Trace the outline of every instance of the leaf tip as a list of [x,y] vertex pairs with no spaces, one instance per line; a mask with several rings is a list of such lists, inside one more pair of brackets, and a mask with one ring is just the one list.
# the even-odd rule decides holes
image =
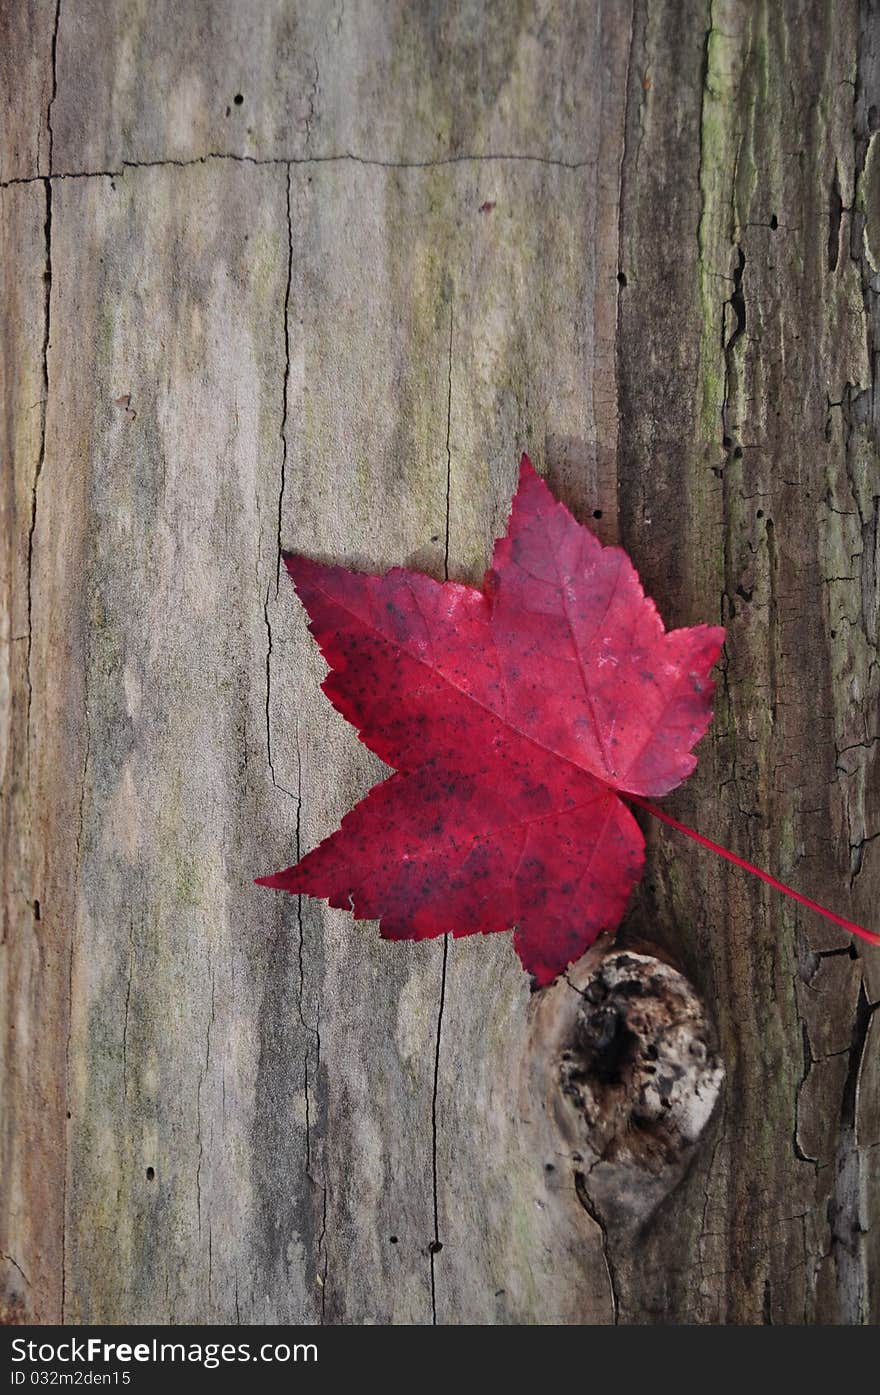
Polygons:
[[529,455],[523,451],[520,461],[519,472],[520,483],[529,478],[535,478],[537,475]]
[[290,890],[290,884],[291,878],[290,874],[293,869],[288,869],[288,872],[281,872],[257,878],[254,879],[254,885],[262,886],[278,890]]

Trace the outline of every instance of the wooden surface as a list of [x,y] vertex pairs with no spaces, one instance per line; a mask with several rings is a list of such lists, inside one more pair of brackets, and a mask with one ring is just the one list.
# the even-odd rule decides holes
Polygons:
[[507,937],[391,947],[344,914],[251,885],[323,837],[382,771],[317,691],[323,667],[278,564],[280,545],[372,569],[400,563],[475,582],[504,520],[522,448],[579,516],[626,546],[670,625],[721,620],[730,627],[714,720],[695,775],[668,808],[843,913],[876,925],[880,886],[877,302],[880,276],[880,22],[874,4],[665,0],[475,5],[131,0],[0,2],[2,374],[3,1127],[0,1284],[7,1318],[39,1321],[858,1322],[880,1317],[877,1066],[880,959],[854,952],[847,937],[656,824],[628,928],[671,951],[715,1015],[726,1072],[720,1112],[691,1171],[637,1239],[608,1252],[565,1167],[551,1174],[513,1083],[528,1055],[535,1008]]

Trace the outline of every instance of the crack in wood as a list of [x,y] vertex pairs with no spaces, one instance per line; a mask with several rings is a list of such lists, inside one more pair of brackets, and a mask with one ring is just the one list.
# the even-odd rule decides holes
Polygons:
[[185,158],[165,158],[150,160],[123,160],[118,168],[109,169],[59,171],[47,176],[39,175],[17,176],[0,182],[0,189],[49,181],[123,178],[128,170],[174,168],[187,169],[215,162],[229,162],[261,167],[291,168],[350,163],[369,168],[403,171],[429,170],[472,163],[517,163],[536,164],[572,172],[594,169],[596,162],[588,159],[572,161],[530,153],[466,153],[424,160],[394,160],[372,157],[349,151],[319,155],[260,157],[225,151],[213,151],[201,155]]

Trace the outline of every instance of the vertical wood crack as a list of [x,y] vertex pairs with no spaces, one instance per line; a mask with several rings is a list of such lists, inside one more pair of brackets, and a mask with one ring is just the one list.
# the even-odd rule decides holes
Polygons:
[[61,0],[56,0],[50,56],[51,88],[46,114],[48,153],[46,175],[42,178],[45,194],[44,238],[45,242],[44,277],[44,330],[42,348],[42,396],[38,458],[31,490],[31,513],[28,536],[27,557],[27,646],[26,667],[27,689],[26,720],[26,755],[28,776],[30,771],[30,741],[32,694],[31,659],[32,654],[33,566],[34,540],[36,530],[39,483],[45,461],[49,384],[48,355],[50,345],[52,266],[52,185],[54,146],[52,113],[57,94],[57,46],[61,7]]
[[438,1121],[437,1108],[443,1016],[445,1003],[448,954],[448,933],[443,938],[441,969],[440,994],[437,1021],[432,1098],[432,1178],[433,1200],[434,1235],[429,1247],[431,1288],[432,1325],[437,1325],[436,1286],[436,1259],[442,1248],[439,1232],[438,1150]]
[[[437,1109],[443,1017],[445,1004],[448,960],[448,935],[443,935],[440,990],[437,1019],[432,1096],[432,1180],[434,1235],[429,1247],[431,1291],[432,1325],[437,1325],[436,1286],[436,1259],[442,1248],[439,1232],[438,1146],[438,1118]],[[451,303],[450,308],[447,377],[446,467],[446,502],[444,550],[444,579],[448,581],[449,571],[451,472],[451,429],[454,311]]]
[[286,163],[286,208],[288,260],[284,304],[284,333],[285,355],[281,432],[281,465],[277,512],[277,548],[275,597],[277,601],[280,585],[280,574],[282,555],[282,512],[288,454],[288,440],[287,436],[289,397],[290,359],[290,330],[289,321],[293,259],[293,243],[291,209],[291,161]]

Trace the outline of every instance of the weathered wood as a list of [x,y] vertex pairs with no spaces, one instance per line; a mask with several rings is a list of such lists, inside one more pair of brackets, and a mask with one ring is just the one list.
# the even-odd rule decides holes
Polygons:
[[874,6],[653,0],[502,5],[152,3],[58,0],[34,8],[2,6],[12,39],[0,62],[17,75],[0,141],[2,248],[4,864],[1,1277],[8,1315],[40,1321],[863,1321],[878,1314],[876,1022],[879,969],[838,934],[664,829],[649,827],[649,867],[628,930],[667,943],[716,1018],[727,1079],[708,1147],[638,1235],[615,1245],[577,1201],[573,1168],[544,1169],[539,1102],[522,1097],[537,1011],[507,937],[391,947],[344,914],[255,889],[250,880],[320,840],[382,770],[317,693],[323,666],[277,565],[280,545],[376,569],[397,562],[476,581],[504,521],[521,448],[605,540],[621,537],[670,624],[720,618],[730,627],[714,722],[694,777],[668,807],[837,909],[871,924],[880,876],[877,779],[878,617],[877,192],[878,22]]
[[383,164],[444,161],[509,155],[565,164],[594,164],[603,138],[603,105],[607,96],[618,110],[623,99],[613,54],[626,50],[628,10],[620,0],[598,7],[584,7],[575,0],[521,0],[495,5],[430,5],[391,1],[261,0],[205,0],[183,17],[175,0],[129,0],[109,6],[105,0],[62,0],[57,57],[57,96],[52,112],[57,172],[118,168],[125,162],[190,161],[221,151],[251,160],[325,159],[346,155]]
[[50,112],[54,96],[54,51],[58,0],[23,0],[19,3],[3,3],[0,10],[0,184],[47,175],[52,163]]
[[[878,18],[875,6],[714,4],[708,17],[697,5],[652,6],[636,15],[623,175],[621,320],[619,341],[621,530],[653,595],[662,595],[672,622],[692,621],[713,596],[728,632],[712,732],[702,748],[700,777],[669,800],[678,815],[858,921],[875,923],[880,868],[877,815],[877,528],[876,283],[866,275],[858,213],[869,106],[878,104]],[[872,1169],[867,1149],[854,1151],[855,1080],[865,1053],[866,1004],[877,1000],[878,957],[759,885],[686,849],[666,829],[651,832],[653,876],[646,877],[636,914],[666,926],[698,988],[716,1005],[728,1075],[717,1141],[657,1221],[641,1252],[619,1264],[622,1314],[724,1321],[858,1321],[878,1312],[878,1280],[862,1230]]]
[[[0,354],[0,391],[2,395],[2,634],[0,638],[0,734],[3,760],[2,864],[4,925],[0,958],[0,1038],[2,1042],[2,1157],[4,1234],[0,1237],[3,1289],[0,1318],[60,1311],[60,1247],[64,1226],[63,1152],[65,1099],[64,1064],[68,1001],[66,936],[47,938],[43,914],[47,852],[32,835],[31,818],[36,803],[28,736],[31,725],[31,598],[29,582],[36,488],[44,457],[46,386],[44,377],[47,277],[45,245],[46,192],[41,182],[0,191],[0,264],[3,281],[3,348]],[[54,811],[47,810],[43,827],[48,831]],[[75,791],[76,777],[71,770],[71,791]]]

